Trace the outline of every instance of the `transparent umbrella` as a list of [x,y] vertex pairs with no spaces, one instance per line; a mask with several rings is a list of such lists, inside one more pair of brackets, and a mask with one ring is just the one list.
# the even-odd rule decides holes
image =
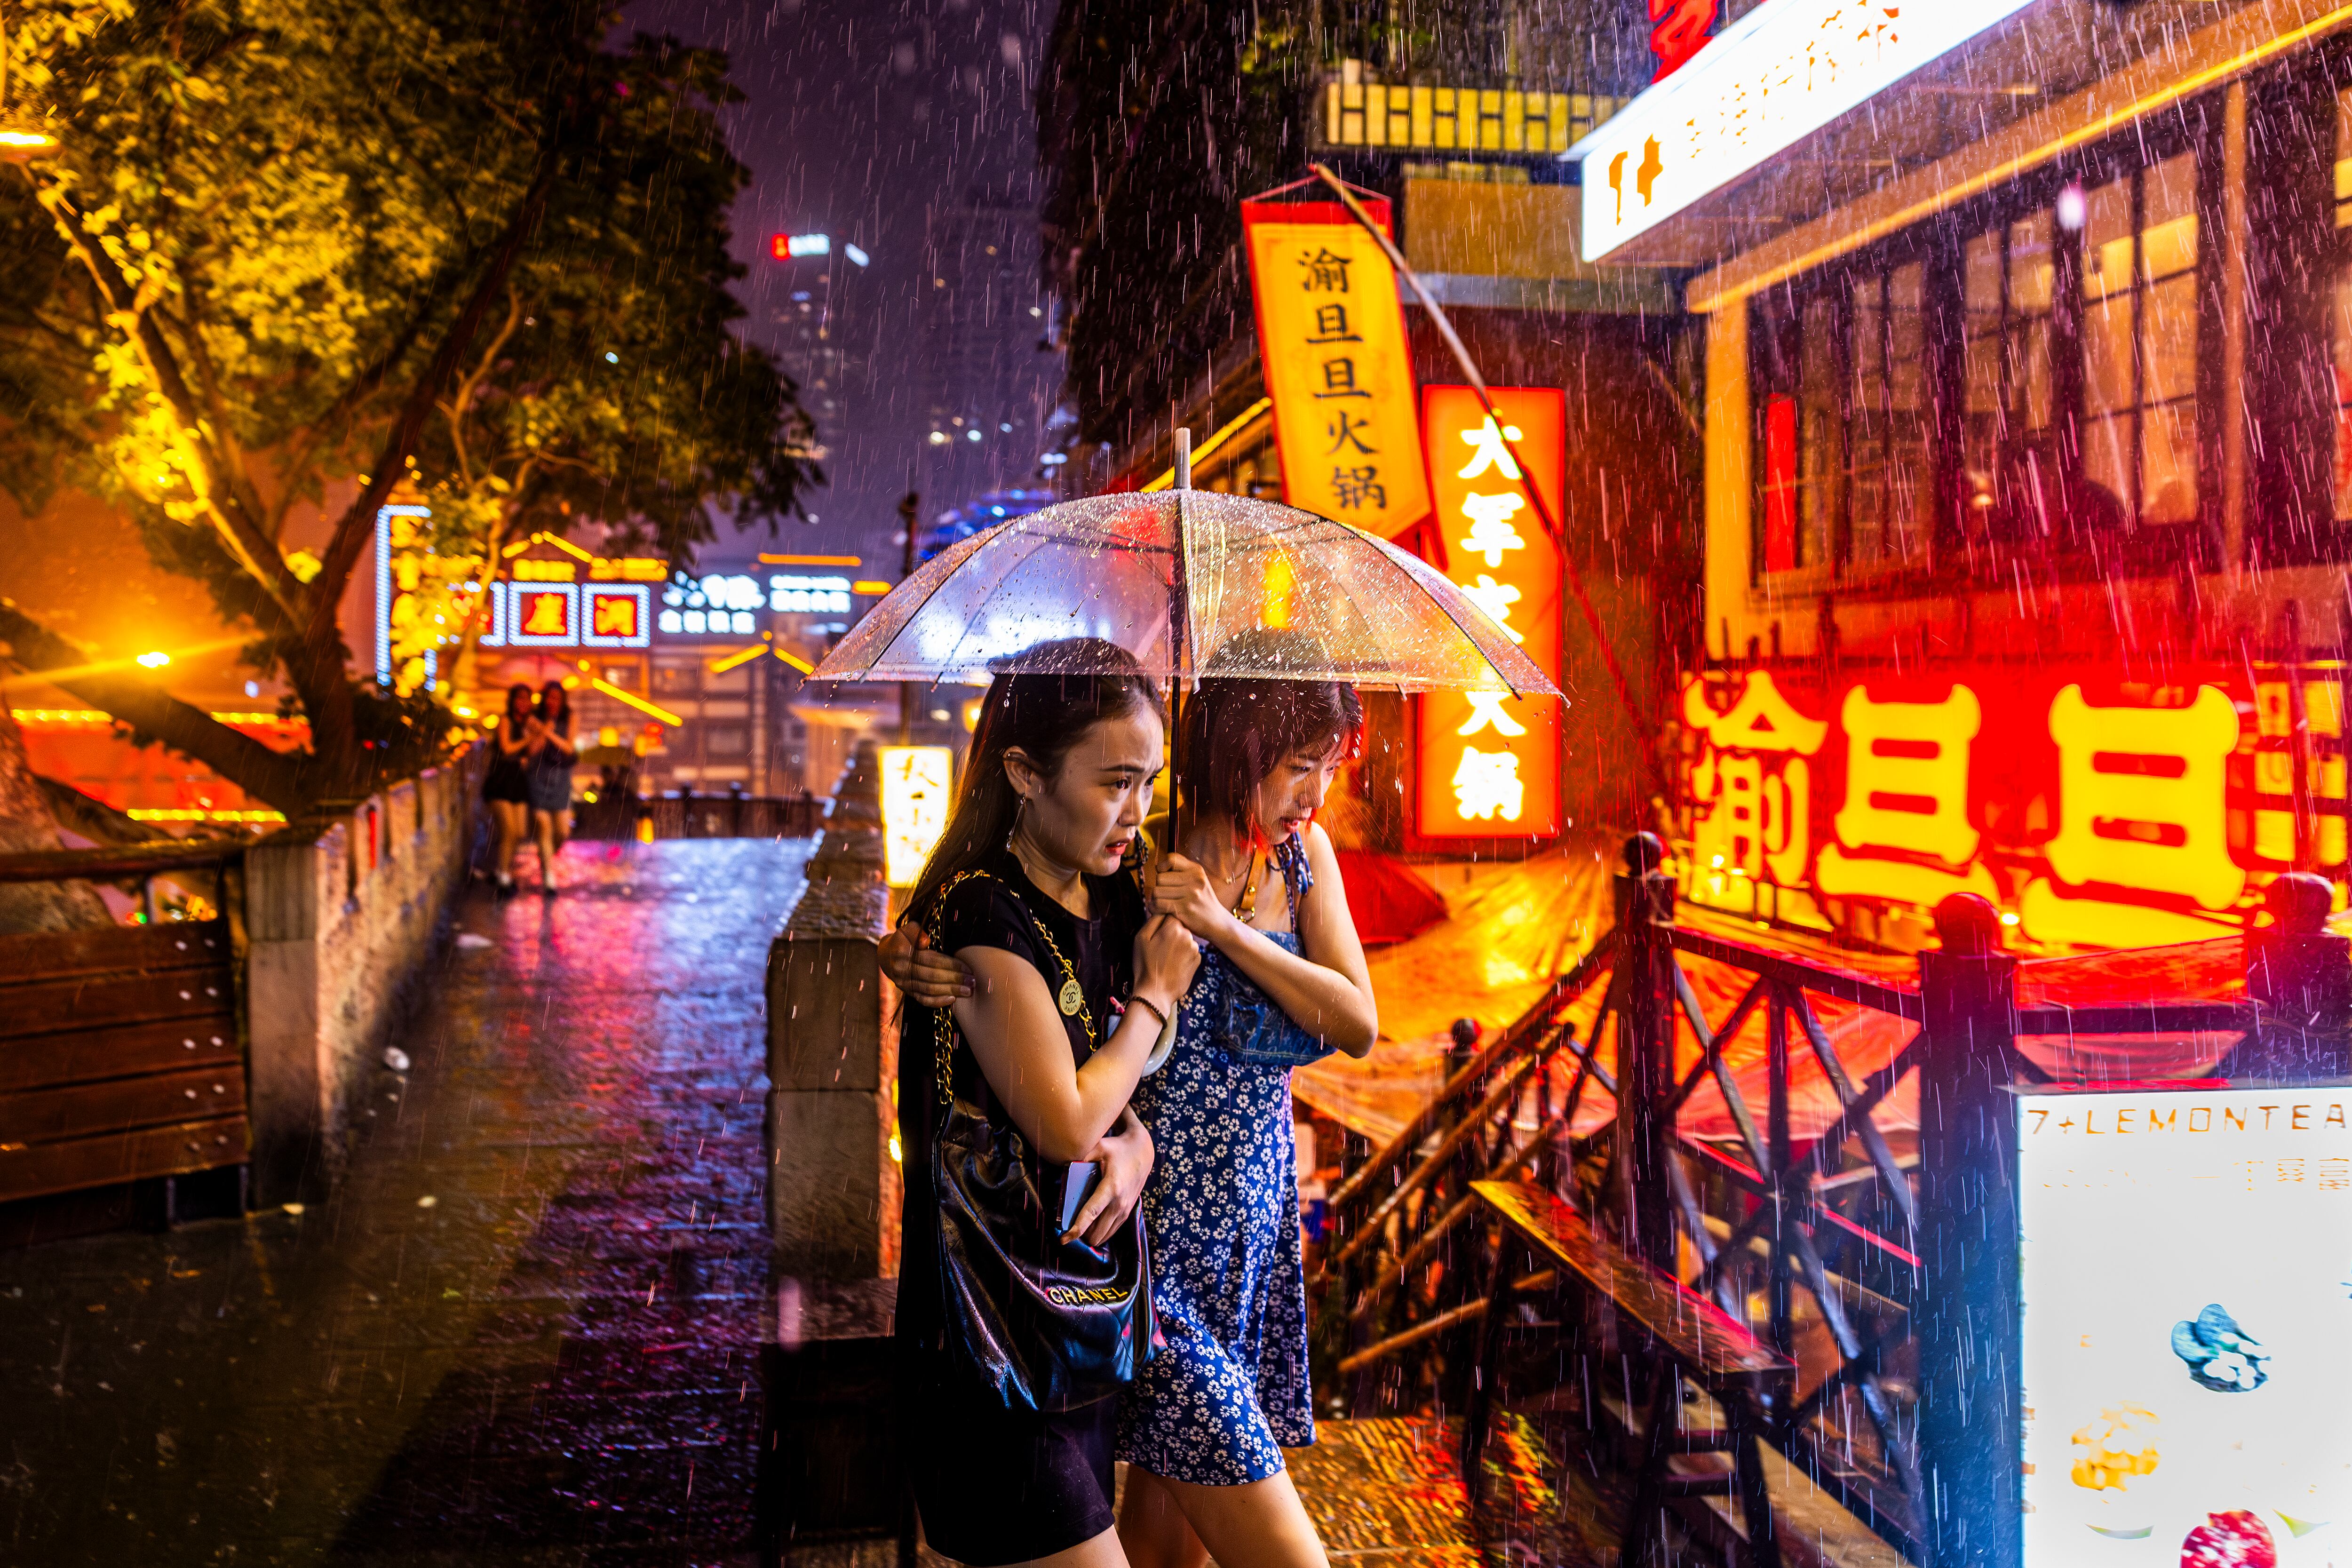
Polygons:
[[[1050,639],[1097,637],[1123,647],[1151,674],[1187,686],[1199,676],[1328,679],[1401,690],[1462,689],[1559,696],[1557,689],[1470,596],[1428,564],[1369,533],[1303,510],[1244,498],[1185,489],[1097,496],[1053,506],[956,544],[894,589],[822,662],[810,679],[985,682],[1001,661]],[[1328,659],[1317,668],[1274,661],[1295,657],[1301,639],[1232,639],[1268,626],[1306,631]]]

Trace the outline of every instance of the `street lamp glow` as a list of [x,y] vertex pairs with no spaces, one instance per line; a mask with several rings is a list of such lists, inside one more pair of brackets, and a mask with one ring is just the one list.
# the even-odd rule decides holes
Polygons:
[[136,662],[142,667],[151,669],[158,669],[167,666],[172,662],[169,654],[162,651],[150,651],[137,657]]
[[869,254],[855,243],[845,243],[844,253],[851,261],[861,268],[868,267],[870,260]]

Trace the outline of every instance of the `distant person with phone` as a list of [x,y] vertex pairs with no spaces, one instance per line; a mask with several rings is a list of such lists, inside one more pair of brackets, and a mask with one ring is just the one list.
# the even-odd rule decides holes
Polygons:
[[898,1333],[907,1358],[900,1403],[904,1448],[925,1532],[935,1552],[980,1568],[1052,1560],[1055,1568],[1125,1568],[1113,1508],[1118,1397],[1155,1350],[1148,1249],[1137,1209],[1153,1163],[1151,1137],[1127,1105],[1148,1058],[1202,960],[1192,938],[1173,919],[1151,917],[1129,858],[1164,752],[1165,710],[1153,685],[1119,648],[1087,638],[1034,647],[1000,668],[982,703],[962,782],[947,827],[910,900],[909,916],[935,952],[956,961],[956,983],[909,1005],[901,1026],[899,1104],[906,1179]]

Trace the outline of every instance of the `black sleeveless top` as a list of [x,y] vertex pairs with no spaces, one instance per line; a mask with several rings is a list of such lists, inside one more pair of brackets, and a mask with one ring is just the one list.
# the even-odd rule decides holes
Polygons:
[[[1030,963],[1056,995],[1066,980],[1061,963],[1037,938],[1033,913],[1075,968],[1097,1042],[1107,1040],[1118,1025],[1111,1001],[1127,997],[1133,985],[1133,945],[1147,915],[1140,889],[1132,875],[1086,876],[1093,918],[1081,920],[1033,884],[1015,857],[1000,847],[974,867],[989,875],[959,882],[945,895],[939,917],[937,950],[950,955],[967,947],[989,947],[1012,953]],[[903,1176],[902,1242],[897,1331],[903,1342],[928,1347],[936,1341],[940,1321],[936,1199],[931,1182],[929,1141],[939,1110],[935,1047],[935,1010],[909,1002],[903,1008],[899,1038],[898,1097]],[[1081,1016],[1064,1016],[1074,1066],[1082,1066],[1092,1053]],[[977,1090],[978,1066],[968,1048],[956,1048],[951,1064],[959,1090]]]

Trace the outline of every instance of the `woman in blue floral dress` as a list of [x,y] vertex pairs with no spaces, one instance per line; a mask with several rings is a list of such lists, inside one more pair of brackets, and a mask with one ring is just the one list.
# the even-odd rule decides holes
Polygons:
[[1359,1058],[1370,1051],[1379,1027],[1370,979],[1328,837],[1313,819],[1336,775],[1359,750],[1363,711],[1351,689],[1337,682],[1224,677],[1218,669],[1315,669],[1330,662],[1310,639],[1293,632],[1255,631],[1220,648],[1182,716],[1181,807],[1152,881],[1153,910],[1177,916],[1205,945],[1203,965],[1181,1009],[1176,1042],[1165,1067],[1140,1085],[1131,1103],[1153,1133],[1158,1160],[1143,1202],[1156,1264],[1154,1298],[1166,1343],[1127,1394],[1118,1452],[1129,1465],[1119,1536],[1134,1568],[1199,1568],[1212,1554],[1222,1568],[1322,1568],[1324,1551],[1292,1487],[1280,1449],[1314,1442],[1289,1065],[1339,1049]]
[[[1219,668],[1310,669],[1328,665],[1313,640],[1290,632],[1252,631],[1221,648],[1183,714],[1181,808],[1151,878],[1152,912],[1172,914],[1204,944],[1203,963],[1179,1012],[1176,1043],[1164,1067],[1139,1085],[1131,1104],[1152,1134],[1157,1160],[1143,1201],[1153,1260],[1155,1309],[1165,1342],[1126,1394],[1117,1452],[1129,1466],[1118,1531],[1132,1568],[1326,1568],[1325,1552],[1286,1473],[1281,1450],[1314,1442],[1288,1065],[1335,1049],[1367,1055],[1379,1027],[1370,980],[1328,836],[1312,821],[1338,772],[1359,749],[1363,711],[1352,689],[1339,682],[1217,677]],[[948,961],[898,935],[885,944],[885,967],[916,1001],[961,982]]]

